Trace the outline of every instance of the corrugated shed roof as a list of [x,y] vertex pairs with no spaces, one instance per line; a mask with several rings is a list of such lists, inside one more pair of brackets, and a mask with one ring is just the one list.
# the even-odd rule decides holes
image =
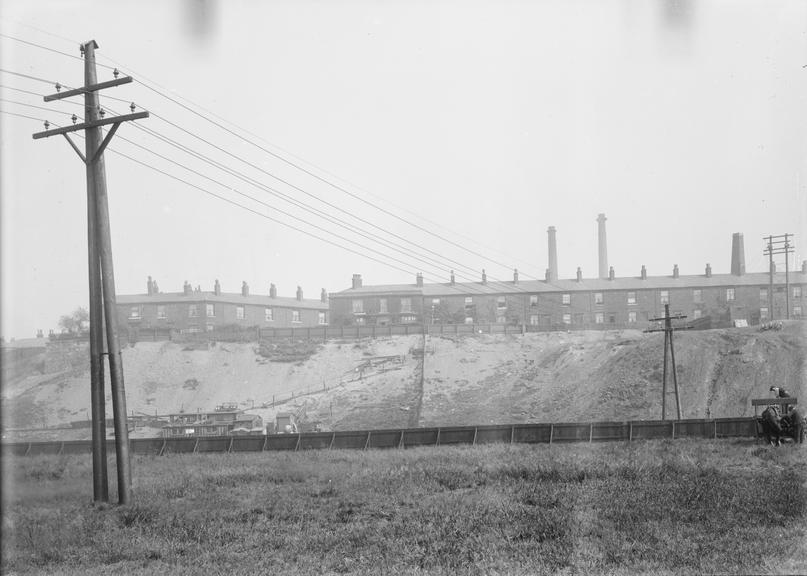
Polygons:
[[[638,277],[617,277],[612,280],[595,278],[581,279],[563,279],[550,282],[537,280],[519,281],[516,285],[512,282],[488,282],[484,285],[480,282],[446,284],[426,284],[421,288],[413,284],[405,285],[382,285],[348,289],[331,295],[331,298],[343,298],[370,295],[421,295],[425,297],[440,297],[507,294],[522,293],[528,294],[543,293],[605,291],[614,290],[636,291],[650,289],[687,289],[716,287],[767,286],[769,282],[769,273],[747,273],[741,276],[729,274],[714,274],[709,277],[702,275],[682,275],[677,278],[670,276],[649,276],[645,279]],[[790,284],[803,284],[807,282],[807,274],[798,271],[789,273]],[[785,282],[785,272],[777,272],[774,276],[774,284],[782,286]]]
[[160,293],[152,295],[143,294],[131,295],[117,295],[117,303],[127,305],[153,304],[196,303],[225,303],[239,305],[250,305],[302,309],[328,310],[328,303],[319,300],[309,299],[298,300],[290,297],[278,297],[272,298],[267,295],[252,295],[244,296],[239,293],[224,293],[217,295],[212,292],[198,292],[194,291],[187,295],[183,293]]

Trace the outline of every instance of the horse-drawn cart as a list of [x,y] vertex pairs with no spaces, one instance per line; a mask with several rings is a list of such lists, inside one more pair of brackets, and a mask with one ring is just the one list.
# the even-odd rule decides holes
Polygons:
[[[756,421],[757,438],[764,438],[768,443],[779,445],[784,441],[791,439],[796,443],[803,443],[804,437],[805,419],[800,410],[794,407],[798,403],[798,399],[794,397],[786,397],[782,398],[772,398],[752,399]],[[761,406],[765,407],[760,415],[758,411]]]

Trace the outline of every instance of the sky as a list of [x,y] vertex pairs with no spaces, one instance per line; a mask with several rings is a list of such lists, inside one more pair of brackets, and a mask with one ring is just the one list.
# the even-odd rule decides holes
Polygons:
[[446,282],[453,268],[459,281],[479,280],[483,268],[490,279],[543,278],[547,264],[547,227],[556,226],[560,278],[597,277],[597,214],[607,215],[608,258],[617,276],[670,274],[676,263],[682,275],[730,271],[732,233],[743,232],[747,271],[767,272],[763,236],[795,233],[791,268],[807,259],[807,3],[800,0],[545,0],[540,2],[436,0],[432,2],[188,0],[178,1],[4,0],[0,6],[0,179],[3,338],[33,337],[38,329],[56,329],[59,317],[87,304],[86,187],[83,163],[62,137],[32,140],[44,123],[67,126],[73,113],[82,114],[81,99],[43,103],[57,81],[72,88],[84,83],[79,44],[94,38],[98,44],[98,81],[111,80],[113,66],[136,81],[100,93],[108,114],[128,113],[129,100],[152,117],[120,126],[105,155],[117,294],[144,293],[150,275],[164,292],[180,292],[185,281],[209,291],[218,278],[224,292],[238,292],[244,280],[253,294],[267,294],[273,282],[280,296],[293,296],[300,285],[307,299],[349,288],[352,274],[361,274],[365,285],[413,283],[419,271],[427,282]]

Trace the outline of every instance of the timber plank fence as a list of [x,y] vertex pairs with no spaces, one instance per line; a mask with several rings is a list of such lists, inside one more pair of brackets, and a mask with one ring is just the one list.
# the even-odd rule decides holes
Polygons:
[[[703,439],[757,437],[757,420],[753,417],[736,418],[651,421],[492,425],[325,432],[267,435],[129,439],[130,453],[146,455],[161,455],[171,453],[216,453],[307,450],[314,449],[353,449],[429,447],[447,445],[476,445],[498,443],[552,443],[626,441],[655,439],[702,438]],[[91,453],[91,440],[2,443],[2,456],[54,455]],[[114,440],[108,439],[107,452],[114,453]]]

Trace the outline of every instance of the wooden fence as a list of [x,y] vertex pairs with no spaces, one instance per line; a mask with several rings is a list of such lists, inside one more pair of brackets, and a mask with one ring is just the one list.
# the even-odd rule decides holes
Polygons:
[[[655,439],[703,438],[708,439],[757,437],[757,419],[752,417],[737,418],[653,421],[493,425],[326,432],[238,436],[129,439],[130,451],[135,454],[160,455],[171,453],[209,453],[279,451],[322,449],[411,448],[420,446],[473,445],[503,443],[551,444],[577,442],[627,441]],[[78,454],[91,454],[91,440],[65,441],[2,443],[2,454],[15,456]],[[114,453],[114,439],[107,441],[107,453]]]

